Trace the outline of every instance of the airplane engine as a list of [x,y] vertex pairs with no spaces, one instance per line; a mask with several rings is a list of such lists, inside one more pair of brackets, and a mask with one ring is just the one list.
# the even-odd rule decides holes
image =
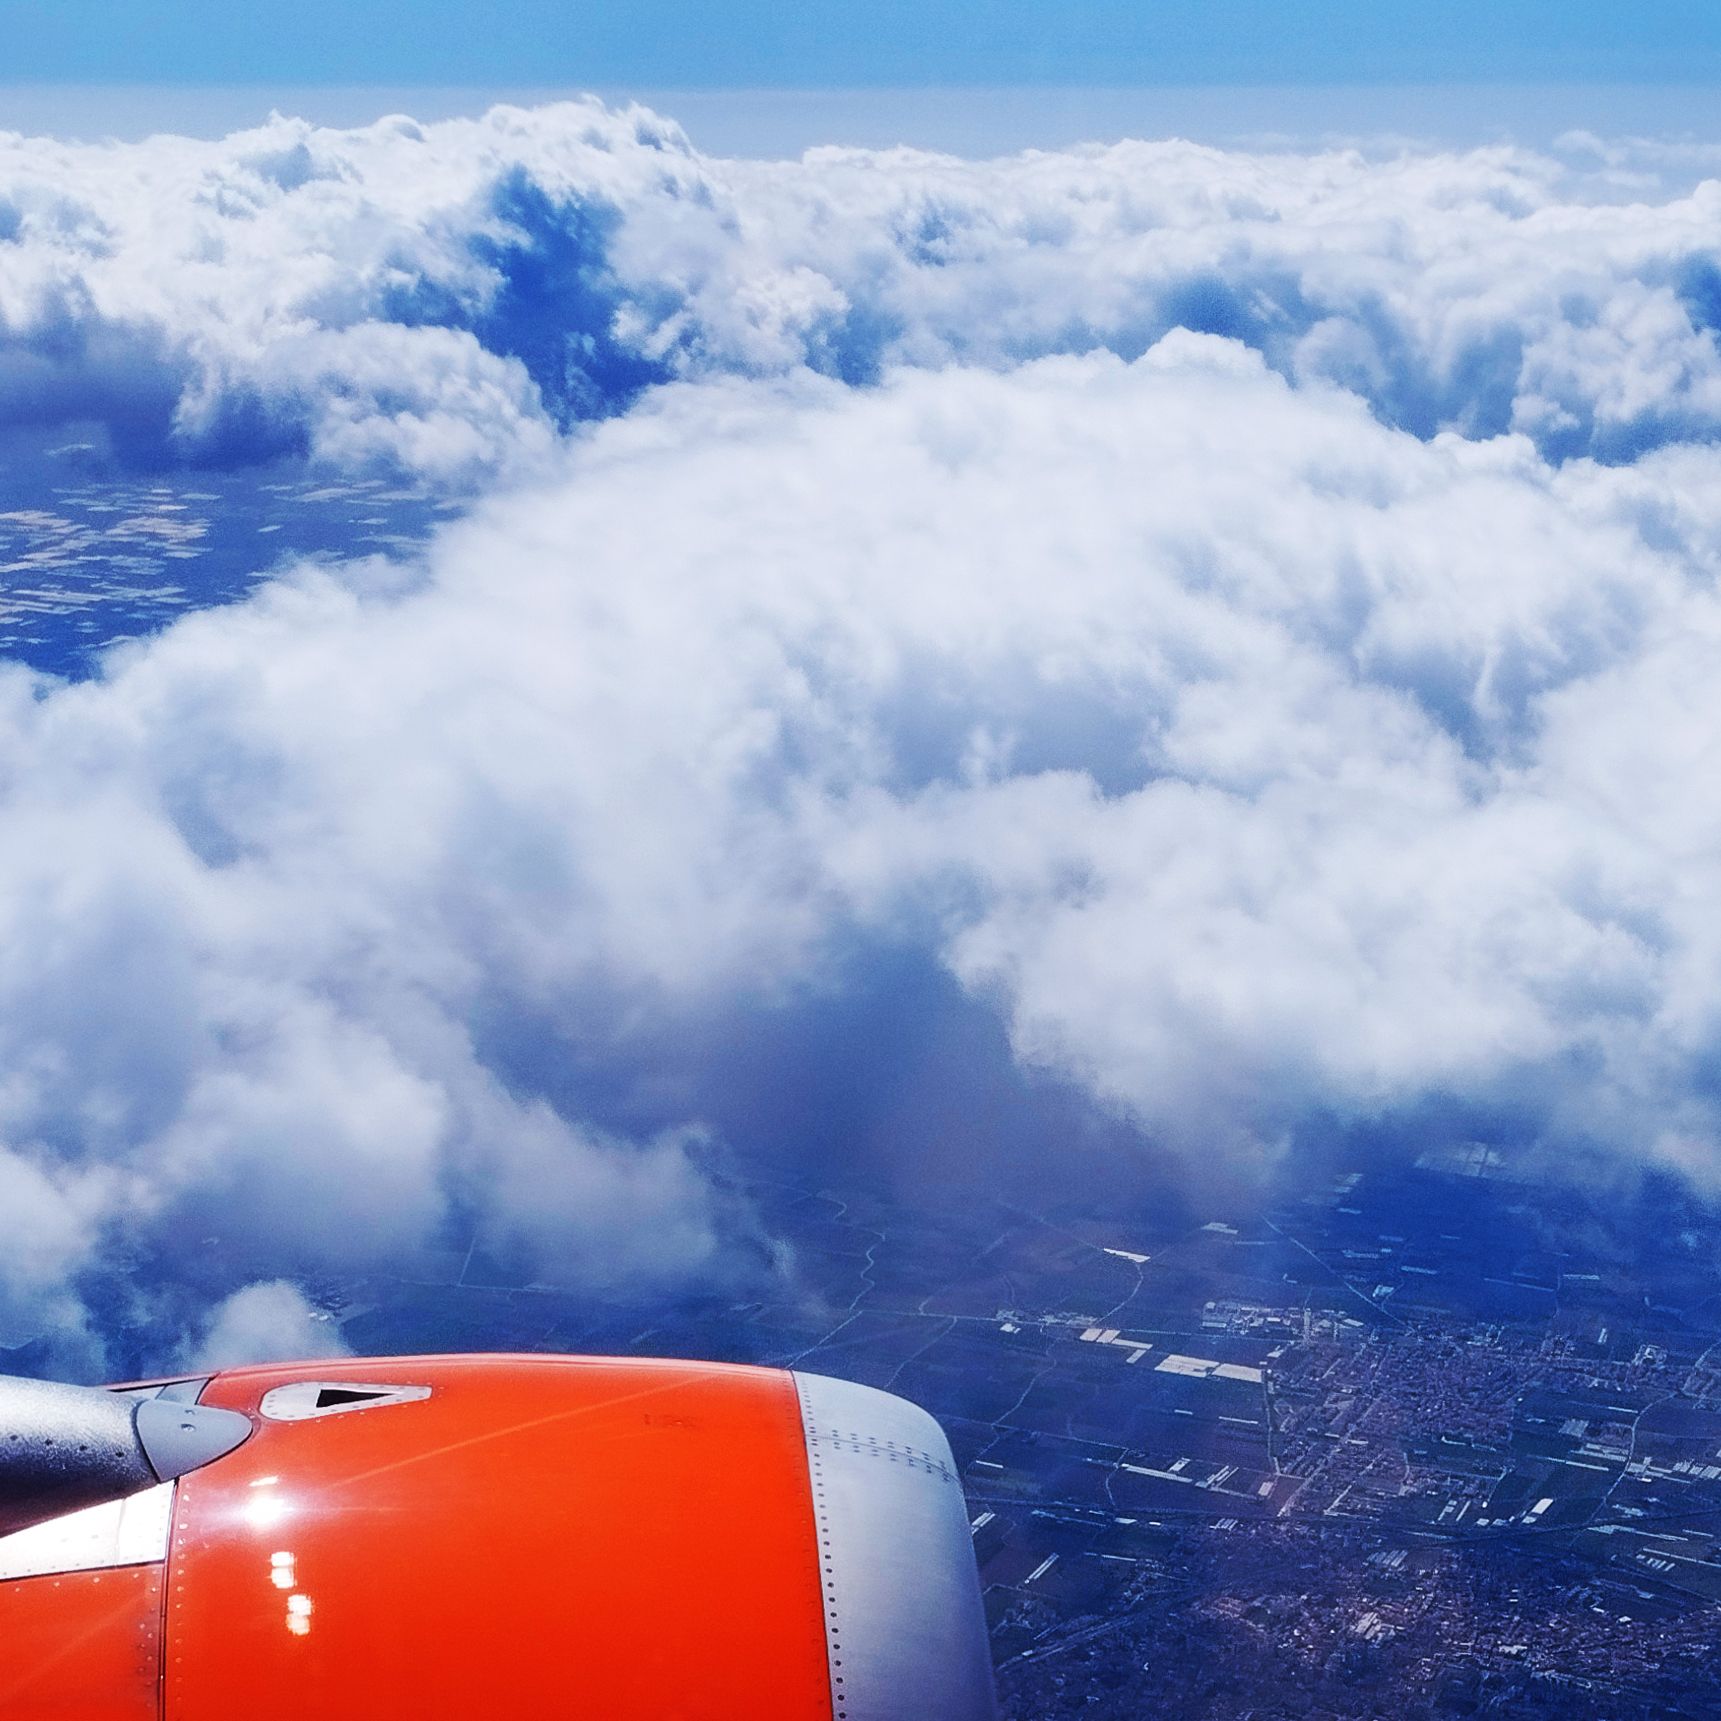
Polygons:
[[8,1721],[439,1721],[992,1721],[994,1688],[963,1496],[948,1445],[932,1417],[892,1395],[833,1379],[766,1368],[644,1359],[485,1355],[327,1361],[230,1369],[206,1377],[107,1390],[0,1378],[0,1713]]

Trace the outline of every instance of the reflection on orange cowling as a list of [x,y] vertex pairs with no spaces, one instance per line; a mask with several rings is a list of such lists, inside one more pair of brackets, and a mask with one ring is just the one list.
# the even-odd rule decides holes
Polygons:
[[0,1583],[0,1716],[6,1721],[156,1721],[159,1711],[162,1575],[160,1565],[143,1565],[109,1570],[22,1578]]
[[[296,1422],[257,1416],[269,1388],[307,1378],[306,1364],[219,1374],[201,1401],[252,1414],[259,1430],[238,1452],[180,1480],[168,1574],[164,1667],[165,1721],[303,1721],[306,1716],[533,1718],[575,1714],[619,1721],[831,1721],[830,1691],[805,1445],[794,1383],[781,1371],[629,1359],[470,1357],[315,1364],[317,1379],[431,1385],[430,1397]],[[140,1721],[135,1674],[130,1703],[55,1709],[56,1721]],[[7,1701],[0,1672],[0,1716],[17,1721],[40,1714]],[[147,1569],[102,1575],[106,1586],[147,1583]],[[34,1579],[0,1586],[0,1603],[47,1581]],[[14,1635],[0,1611],[5,1666],[12,1666]]]

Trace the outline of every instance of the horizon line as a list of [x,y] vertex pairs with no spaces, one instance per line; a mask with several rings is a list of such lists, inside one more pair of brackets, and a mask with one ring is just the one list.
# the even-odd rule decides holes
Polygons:
[[1567,134],[1721,145],[1721,82],[1470,81],[1241,84],[1018,84],[676,88],[649,85],[325,84],[0,83],[0,131],[87,141],[137,142],[161,134],[212,140],[261,126],[275,113],[333,129],[355,129],[403,112],[423,123],[478,117],[491,108],[595,100],[613,109],[637,104],[679,124],[696,148],[711,156],[793,157],[812,147],[917,148],[965,156],[991,156],[1140,137],[1175,137],[1226,147],[1305,147],[1372,142],[1467,147],[1504,143],[1545,148]]

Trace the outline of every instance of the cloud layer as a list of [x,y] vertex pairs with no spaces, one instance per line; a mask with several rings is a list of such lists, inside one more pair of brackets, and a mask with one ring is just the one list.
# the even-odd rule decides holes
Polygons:
[[[345,468],[387,458],[450,485],[497,485],[415,565],[305,565],[244,605],[196,614],[78,687],[0,679],[0,1343],[84,1344],[100,1264],[215,1238],[250,1278],[362,1266],[453,1241],[557,1282],[711,1280],[785,1267],[725,1188],[724,1153],[1045,1158],[1084,1128],[1244,1173],[1345,1130],[1479,1131],[1548,1153],[1675,1165],[1714,1186],[1721,856],[1709,780],[1721,743],[1721,459],[1710,441],[1720,361],[1705,319],[1718,189],[1631,204],[1615,167],[1586,177],[1527,156],[1240,158],[1169,144],[987,163],[818,151],[797,165],[705,162],[658,120],[568,108],[323,135],[289,123],[225,143],[82,152],[18,141],[0,184],[20,212],[0,262],[8,341],[2,408],[140,426],[134,457],[253,458],[292,441]],[[265,1285],[204,1328],[299,1331],[305,1311]],[[112,404],[142,376],[159,393],[130,421]]]
[[1419,435],[1526,433],[1545,455],[1621,461],[1673,440],[1712,436],[1721,417],[1721,258],[1714,235],[1721,199],[1704,150],[1609,147],[1577,137],[1561,161],[1505,148],[1462,154],[1233,155],[1170,141],[976,163],[917,153],[813,150],[797,163],[726,162],[699,157],[672,123],[644,111],[565,105],[421,127],[402,117],[342,133],[287,120],[213,144],[161,137],[139,146],[78,146],[13,136],[0,139],[0,425],[95,422],[130,463],[180,458],[223,466],[306,449],[345,468],[380,463],[463,484],[533,468],[569,425],[615,414],[662,380],[784,376],[802,366],[856,385],[903,364],[1005,367],[1048,354],[1108,350],[1133,360],[1174,326],[1245,340],[1285,377],[1357,391],[1384,422]]

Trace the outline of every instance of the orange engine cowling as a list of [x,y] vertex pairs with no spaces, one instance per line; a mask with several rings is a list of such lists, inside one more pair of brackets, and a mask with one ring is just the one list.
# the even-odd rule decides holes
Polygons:
[[[114,1390],[147,1426],[145,1486],[0,1534],[0,1718],[22,1721],[303,1721],[304,1716],[628,1721],[991,1721],[994,1691],[962,1493],[946,1441],[932,1418],[897,1397],[844,1382],[765,1368],[639,1359],[489,1356],[328,1360],[230,1370],[199,1380]],[[6,1505],[6,1394],[0,1390],[0,1508]],[[82,1460],[48,1442],[57,1477]],[[183,1472],[158,1482],[168,1438]],[[15,1523],[26,1484],[13,1482]]]

